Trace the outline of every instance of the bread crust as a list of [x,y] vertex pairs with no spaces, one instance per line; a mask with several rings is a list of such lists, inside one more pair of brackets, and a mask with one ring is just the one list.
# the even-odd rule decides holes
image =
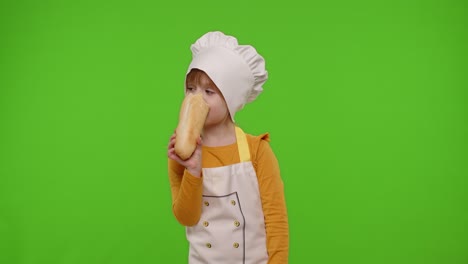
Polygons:
[[209,111],[209,105],[205,102],[201,93],[197,93],[195,94],[188,94],[183,100],[179,116],[179,122],[176,130],[175,153],[183,160],[187,160],[192,155],[196,148],[197,144],[197,140],[200,136]]

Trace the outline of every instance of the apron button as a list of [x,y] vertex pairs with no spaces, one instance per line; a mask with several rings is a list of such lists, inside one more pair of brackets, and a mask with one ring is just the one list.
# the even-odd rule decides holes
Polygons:
[[235,248],[238,248],[239,246],[239,244],[237,242],[233,244],[234,249]]
[[205,206],[209,206],[209,202],[207,201],[205,201],[204,204]]
[[205,221],[204,220],[203,224],[206,228],[209,224],[209,222]]
[[237,203],[233,200],[231,200],[231,204],[234,205]]
[[235,222],[234,220],[234,224],[237,228],[238,227],[240,226],[240,222],[236,220]]
[[211,248],[211,244],[210,243],[206,243],[206,247],[209,248]]

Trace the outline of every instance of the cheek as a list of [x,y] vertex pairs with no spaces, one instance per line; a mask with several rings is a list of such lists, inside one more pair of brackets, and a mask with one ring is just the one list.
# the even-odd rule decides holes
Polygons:
[[226,103],[222,100],[218,100],[216,103],[216,109],[220,112],[224,112],[222,113],[228,112],[228,109]]
[[224,102],[218,98],[214,97],[209,97],[205,99],[206,103],[211,107],[209,108],[214,108],[218,109],[222,108]]
[[209,115],[212,116],[223,116],[228,113],[228,109],[226,103],[222,100],[209,100],[211,101],[207,101],[207,102],[210,107]]

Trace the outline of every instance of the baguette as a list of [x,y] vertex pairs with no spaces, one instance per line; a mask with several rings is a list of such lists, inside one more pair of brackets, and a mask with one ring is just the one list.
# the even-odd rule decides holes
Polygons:
[[200,136],[209,111],[209,105],[205,102],[201,93],[196,94],[188,94],[184,99],[180,110],[178,127],[176,128],[175,153],[183,160],[187,160],[192,155],[196,148],[197,144],[197,140]]

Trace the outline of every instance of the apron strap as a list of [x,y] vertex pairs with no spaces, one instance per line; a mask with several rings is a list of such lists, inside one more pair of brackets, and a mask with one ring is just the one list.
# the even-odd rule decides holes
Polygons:
[[236,126],[235,128],[236,132],[237,143],[239,152],[240,162],[243,162],[250,161],[250,155],[249,148],[246,136],[242,129],[240,127]]

